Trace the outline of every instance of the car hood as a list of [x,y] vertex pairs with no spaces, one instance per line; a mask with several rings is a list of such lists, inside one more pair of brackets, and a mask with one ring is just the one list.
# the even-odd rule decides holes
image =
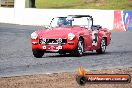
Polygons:
[[76,34],[80,29],[81,31],[81,29],[73,27],[64,28],[60,27],[56,28],[53,28],[49,30],[38,30],[37,32],[39,35],[41,39],[41,37],[44,38],[67,38],[68,33],[72,33],[76,35]]

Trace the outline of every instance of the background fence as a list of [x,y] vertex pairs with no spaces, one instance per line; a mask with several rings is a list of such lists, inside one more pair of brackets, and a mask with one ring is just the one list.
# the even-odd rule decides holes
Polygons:
[[88,14],[93,16],[94,20],[94,24],[97,24],[110,29],[110,30],[114,29],[115,30],[123,30],[123,31],[127,29],[128,30],[132,30],[132,11],[122,11],[106,10],[88,9],[41,9],[29,8],[25,8],[25,0],[15,0],[14,7],[15,8],[6,8],[0,7],[0,22],[3,23],[8,23],[24,25],[39,25],[37,26],[45,25],[49,25],[50,22],[53,17],[63,16],[72,15],[88,15]]
[[15,9],[17,8],[13,9],[9,8],[10,9],[6,8],[0,8],[0,22],[9,23],[19,24],[24,25],[49,25],[50,22],[53,17],[63,16],[72,15],[88,15],[88,14],[93,16],[94,20],[94,24],[98,24],[103,26],[104,27],[111,29],[109,30],[113,29],[113,23],[114,13],[113,15],[114,11],[112,10],[101,10],[85,9]]

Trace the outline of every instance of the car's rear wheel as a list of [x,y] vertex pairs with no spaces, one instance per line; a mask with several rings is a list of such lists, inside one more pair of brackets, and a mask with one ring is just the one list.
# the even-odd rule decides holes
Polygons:
[[102,54],[106,52],[106,39],[104,37],[101,41],[100,46],[101,47],[97,50],[95,51],[99,54]]
[[44,55],[44,51],[40,50],[32,50],[34,57],[39,58],[40,58]]
[[74,55],[77,56],[82,56],[84,51],[84,44],[83,39],[80,38],[77,45],[76,49],[74,51]]

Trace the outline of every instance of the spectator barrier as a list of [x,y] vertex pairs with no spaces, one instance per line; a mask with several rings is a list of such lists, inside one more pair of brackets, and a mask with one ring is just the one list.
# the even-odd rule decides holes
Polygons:
[[132,11],[122,11],[106,10],[88,9],[43,9],[29,8],[25,8],[25,0],[15,0],[14,7],[15,8],[6,8],[0,7],[0,22],[3,23],[8,23],[24,25],[39,25],[37,26],[45,25],[49,25],[50,22],[53,17],[63,16],[72,15],[88,15],[88,14],[93,16],[94,20],[94,24],[97,24],[107,28],[111,30],[113,30],[111,29],[124,31],[128,30],[132,30]]
[[50,22],[53,17],[63,16],[72,15],[88,15],[88,14],[93,16],[94,20],[94,24],[97,24],[110,29],[111,31],[113,28],[113,20],[114,16],[113,12],[115,11],[111,10],[103,10],[87,9],[38,9],[22,8],[0,8],[0,22],[9,23],[25,25],[49,25]]
[[132,11],[131,10],[127,11],[126,10],[124,11],[114,11],[114,18],[113,29],[116,30],[124,31],[128,30],[132,30]]

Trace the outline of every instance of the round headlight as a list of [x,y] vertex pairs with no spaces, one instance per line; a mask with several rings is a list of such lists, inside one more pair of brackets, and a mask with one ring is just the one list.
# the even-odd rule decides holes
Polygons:
[[38,35],[37,33],[33,32],[31,35],[32,40],[33,39],[37,39]]
[[73,33],[69,33],[68,35],[68,39],[71,40],[73,40],[75,36]]

